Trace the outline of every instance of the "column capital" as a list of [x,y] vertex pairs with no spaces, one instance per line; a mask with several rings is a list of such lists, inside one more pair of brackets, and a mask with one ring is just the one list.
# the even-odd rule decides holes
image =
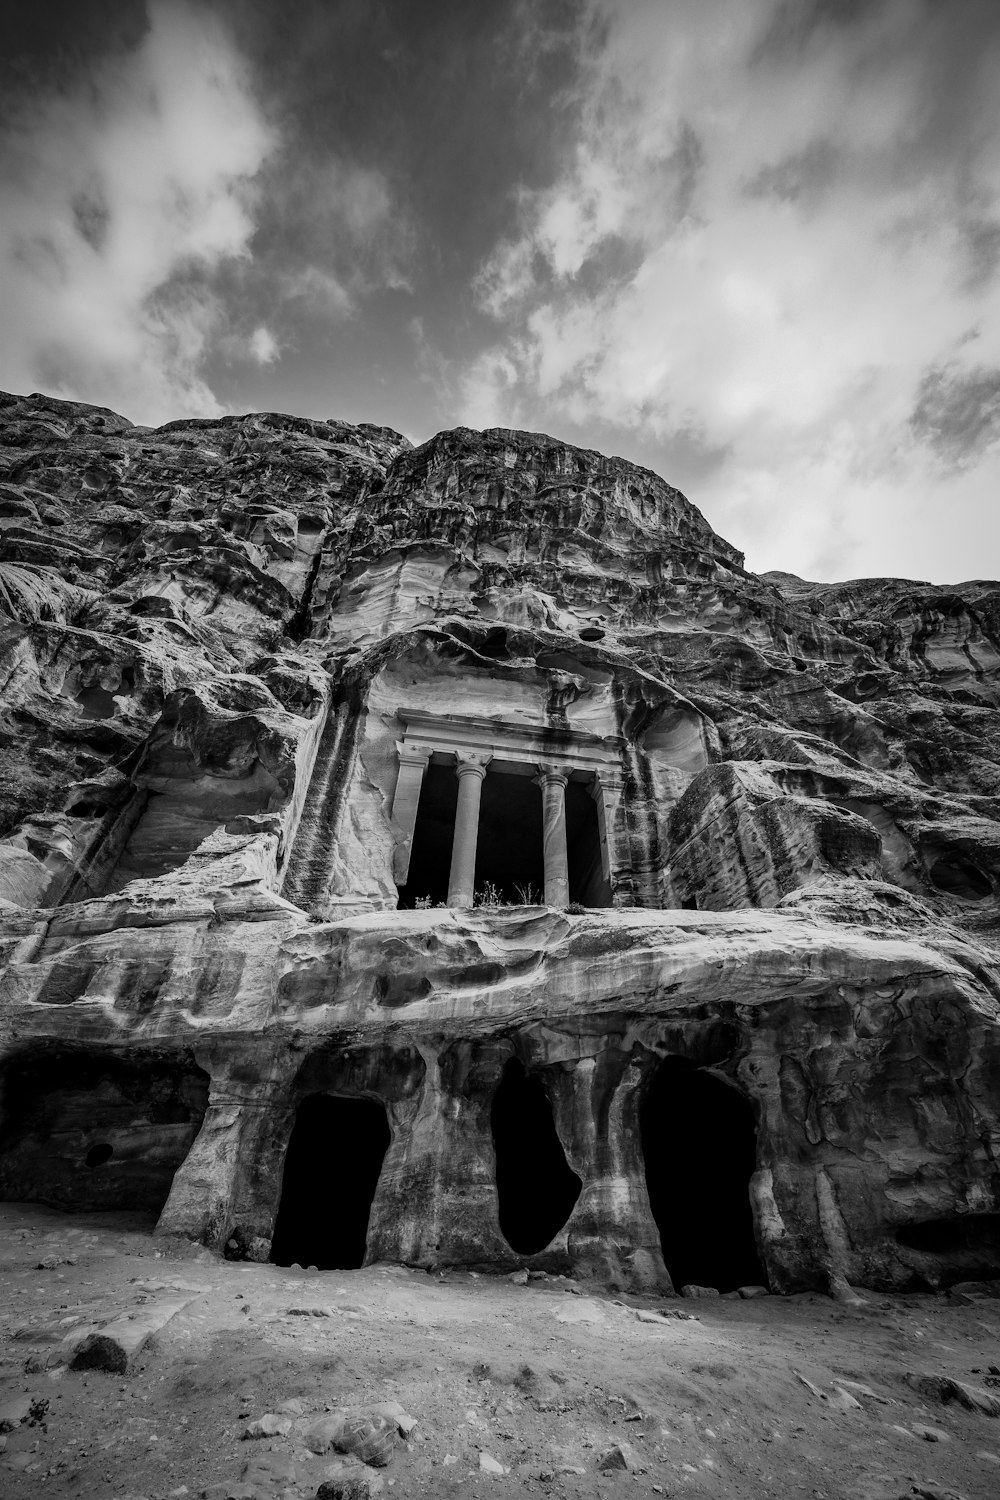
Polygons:
[[542,787],[549,785],[565,787],[568,781],[568,770],[555,766],[548,766],[536,763],[538,773],[533,779],[535,783]]
[[426,769],[430,759],[431,753],[430,748],[412,744],[405,741],[396,741],[395,745],[400,765],[418,765]]
[[469,775],[476,776],[480,781],[485,777],[488,766],[492,759],[491,753],[457,754],[455,773],[459,778]]

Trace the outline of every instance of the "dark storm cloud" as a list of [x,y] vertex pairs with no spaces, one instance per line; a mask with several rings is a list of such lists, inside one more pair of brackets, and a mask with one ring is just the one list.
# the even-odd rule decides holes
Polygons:
[[918,438],[932,448],[940,460],[958,470],[975,466],[988,448],[1000,441],[1000,368],[976,368],[966,372],[951,367],[928,370],[921,381],[911,423]]
[[962,525],[926,545],[913,514],[964,516],[980,537],[994,524],[996,390],[1000,334],[1000,8],[994,0],[295,0],[74,0],[5,4],[0,16],[0,383],[98,401],[145,420],[224,409],[275,409],[385,421],[417,439],[456,423],[536,426],[639,459],[686,486],[755,564],[818,572],[977,570],[957,557]]
[[286,214],[290,233],[304,221],[298,177],[308,180],[329,157],[383,178],[393,201],[422,236],[421,253],[449,276],[469,266],[493,244],[509,218],[511,192],[549,183],[565,148],[570,122],[560,113],[560,99],[572,74],[578,7],[563,0],[491,0],[487,5],[450,0],[415,5],[412,0],[299,0],[291,25],[286,7],[238,0],[216,0],[219,14],[228,17],[255,71],[261,100],[283,129],[282,172],[276,175],[271,203],[275,219]]

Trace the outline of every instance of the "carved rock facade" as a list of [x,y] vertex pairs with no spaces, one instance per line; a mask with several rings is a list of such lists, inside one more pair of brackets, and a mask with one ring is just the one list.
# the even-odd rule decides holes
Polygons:
[[951,589],[887,579],[823,586],[783,575],[754,576],[684,497],[649,471],[532,433],[457,429],[416,448],[390,429],[266,414],[138,429],[109,411],[32,396],[0,403],[0,748],[0,1195],[75,1207],[138,1206],[158,1215],[159,1228],[243,1257],[333,1265],[372,1260],[575,1271],[620,1286],[926,1286],[1000,1273],[998,922],[1000,891],[1000,585],[977,581]]

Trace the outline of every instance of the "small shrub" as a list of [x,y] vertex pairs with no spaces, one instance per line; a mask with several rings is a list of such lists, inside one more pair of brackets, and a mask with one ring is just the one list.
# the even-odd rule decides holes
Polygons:
[[504,902],[499,887],[491,881],[485,881],[482,887],[474,894],[474,905],[478,907],[499,907],[508,903]]
[[517,904],[524,905],[537,905],[542,904],[540,895],[530,883],[523,885],[519,884],[514,887],[517,899]]
[[569,903],[565,909],[568,914],[579,915],[587,914],[587,908],[579,902],[574,901]]

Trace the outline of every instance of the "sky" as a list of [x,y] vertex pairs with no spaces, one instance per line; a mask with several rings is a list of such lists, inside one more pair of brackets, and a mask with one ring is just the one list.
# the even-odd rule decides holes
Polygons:
[[0,387],[108,405],[141,424],[257,409],[388,424],[419,443],[443,428],[506,426],[534,429],[646,465],[680,487],[755,570],[780,569],[818,580],[893,575],[946,583],[1000,575],[1000,11],[998,0],[294,0],[5,0],[0,9]]

